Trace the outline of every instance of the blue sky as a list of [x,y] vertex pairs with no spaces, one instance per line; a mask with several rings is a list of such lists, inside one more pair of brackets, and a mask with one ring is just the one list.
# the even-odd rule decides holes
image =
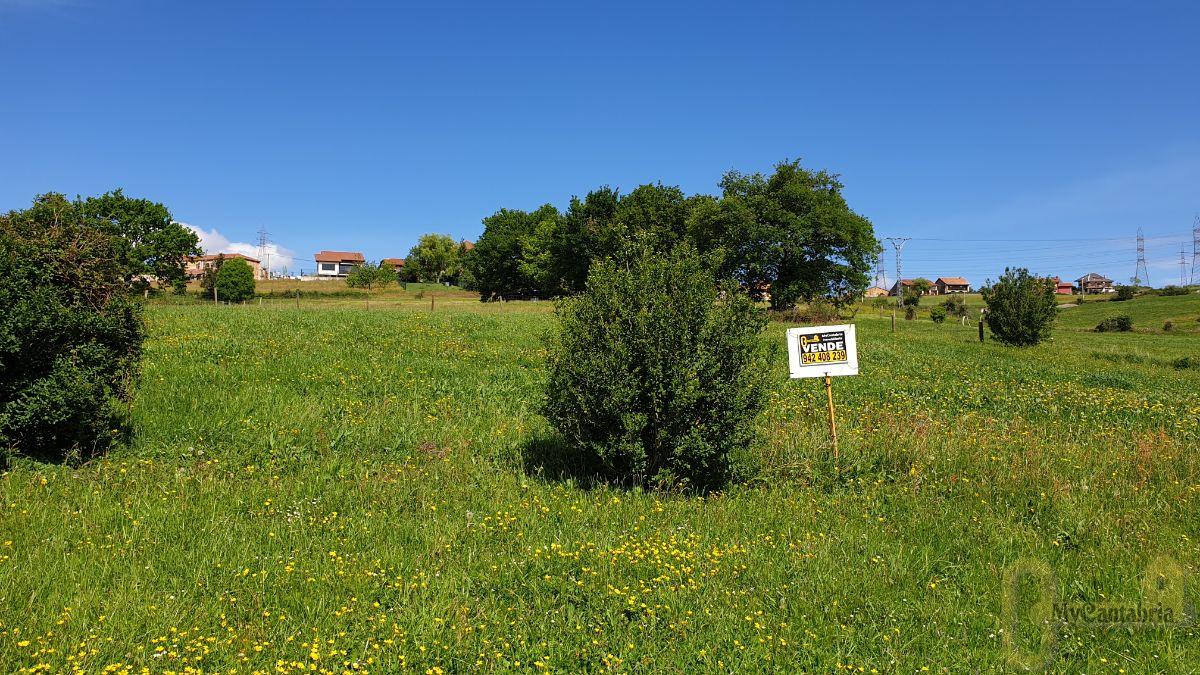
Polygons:
[[792,158],[842,174],[851,206],[874,222],[878,236],[912,236],[904,252],[904,276],[964,275],[977,284],[1012,263],[1071,278],[1094,270],[1124,281],[1133,275],[1135,230],[1145,230],[1153,284],[1178,282],[1180,243],[1191,259],[1191,228],[1200,203],[1200,6],[1196,3],[595,3],[499,3],[171,2],[122,0],[0,0],[0,209],[22,208],[40,191],[92,195],[115,187],[168,204],[177,219],[206,231],[210,244],[235,250],[264,226],[283,255],[294,252],[290,269],[312,268],[312,253],[323,248],[361,250],[370,258],[404,255],[423,231],[475,239],[483,217],[502,207],[531,208],[608,184],[627,190],[650,180],[679,185],[687,192],[713,192],[723,171],[768,171],[777,160]]

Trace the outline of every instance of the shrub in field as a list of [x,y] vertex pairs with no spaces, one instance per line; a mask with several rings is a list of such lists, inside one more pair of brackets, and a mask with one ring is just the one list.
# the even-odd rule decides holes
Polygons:
[[835,321],[841,317],[837,306],[832,302],[823,298],[817,298],[803,306],[798,306],[782,310],[772,310],[772,316],[779,320],[794,323],[823,323]]
[[1195,369],[1200,369],[1200,359],[1187,356],[1174,359],[1172,363],[1174,368],[1178,370]]
[[0,316],[0,458],[9,452],[50,461],[83,458],[102,452],[121,432],[124,422],[122,402],[129,398],[144,335],[139,305],[128,296],[123,243],[88,217],[81,204],[68,201],[62,195],[50,194],[38,198],[31,209],[0,216],[0,305],[6,309]]
[[916,307],[909,305],[904,307],[905,311],[904,316],[905,320],[911,321],[915,319],[916,315]]
[[941,306],[936,306],[930,309],[930,317],[933,322],[937,324],[945,323],[944,322],[947,316],[947,311],[945,307]]
[[356,267],[347,275],[345,283],[349,288],[362,288],[368,290],[394,284],[399,280],[399,274],[393,267],[381,263],[377,265],[369,262],[365,262]]
[[239,258],[225,259],[216,274],[215,283],[218,300],[229,302],[242,302],[253,297],[255,290],[255,282],[252,269],[247,262]]
[[982,293],[987,309],[986,322],[995,338],[1002,343],[1017,346],[1033,346],[1048,338],[1058,312],[1055,297],[1055,285],[1052,280],[1031,275],[1025,268],[1007,269],[1000,280],[984,287]]
[[1127,315],[1119,315],[1106,318],[1099,323],[1094,331],[1099,332],[1128,332],[1132,330],[1133,326],[1132,318]]
[[965,299],[957,295],[953,295],[946,298],[940,305],[945,311],[946,315],[961,320],[969,315],[969,311]]
[[1135,286],[1125,285],[1118,285],[1116,288],[1116,293],[1112,300],[1117,301],[1126,301],[1131,300],[1135,297],[1136,291]]
[[568,444],[613,479],[640,485],[683,485],[702,491],[721,487],[730,477],[730,450],[750,444],[754,438],[754,420],[765,403],[766,372],[761,357],[759,336],[767,316],[732,284],[720,289],[698,255],[686,249],[662,257],[641,249],[620,263],[602,261],[591,266],[585,292],[558,305],[559,328],[548,340],[548,372],[543,413]]
[[1159,290],[1158,294],[1162,296],[1180,296],[1189,294],[1189,289],[1183,286],[1169,285]]
[[1170,332],[1174,329],[1174,325],[1172,321],[1168,320],[1163,323],[1163,332]]

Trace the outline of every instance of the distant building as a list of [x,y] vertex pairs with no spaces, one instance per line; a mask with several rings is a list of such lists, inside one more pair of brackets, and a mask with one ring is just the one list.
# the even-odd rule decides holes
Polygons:
[[385,258],[380,261],[380,264],[389,266],[398,271],[405,266],[405,258]]
[[1089,273],[1075,281],[1081,293],[1086,294],[1111,293],[1115,292],[1115,288],[1112,280],[1096,273]]
[[188,279],[198,279],[202,277],[207,269],[215,265],[219,258],[226,260],[239,259],[244,260],[251,267],[255,280],[267,280],[266,271],[261,266],[260,260],[236,253],[212,254],[211,255],[189,256],[185,263],[185,274]]
[[878,286],[874,286],[867,289],[864,293],[864,297],[869,299],[888,296],[890,294],[889,290]]
[[[914,285],[916,279],[901,279],[894,284],[888,293],[891,296],[898,296],[903,294],[904,290]],[[930,295],[935,293],[935,287],[932,286],[924,292],[923,295]]]
[[939,277],[934,283],[933,293],[937,295],[958,294],[966,294],[971,292],[971,288],[969,283],[965,278],[957,277]]
[[365,259],[362,253],[356,252],[332,251],[324,250],[317,253],[314,257],[317,264],[317,276],[322,277],[345,277],[356,267],[364,263]]
[[1075,292],[1075,287],[1073,283],[1069,281],[1063,281],[1058,277],[1054,277],[1053,280],[1055,283],[1055,290],[1056,294],[1067,295],[1071,295]]
[[460,247],[465,251],[472,251],[475,247],[475,243],[471,241],[464,239],[460,241]]

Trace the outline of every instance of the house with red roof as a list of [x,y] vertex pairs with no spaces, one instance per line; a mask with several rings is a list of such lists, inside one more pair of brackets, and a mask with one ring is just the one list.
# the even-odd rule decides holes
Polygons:
[[314,258],[317,264],[317,277],[345,277],[356,267],[362,265],[365,261],[363,254],[358,252],[334,251],[324,250],[315,254]]

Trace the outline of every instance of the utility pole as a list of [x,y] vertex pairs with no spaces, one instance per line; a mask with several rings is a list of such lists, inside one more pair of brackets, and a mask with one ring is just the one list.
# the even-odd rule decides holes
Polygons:
[[875,285],[880,288],[886,288],[885,257],[882,247],[877,260]]
[[1189,284],[1195,284],[1200,283],[1200,214],[1195,216],[1193,231],[1193,253],[1191,270]]
[[269,254],[268,250],[269,238],[269,233],[264,227],[260,227],[258,231],[258,241],[259,251],[258,249],[259,260],[267,262],[263,274],[264,278],[269,278]]
[[1135,272],[1133,279],[1135,285],[1144,285],[1149,286],[1150,282],[1147,264],[1145,256],[1145,248],[1143,232],[1139,227],[1137,235],[1137,260]]
[[900,284],[897,288],[897,303],[899,303],[902,295],[902,276],[901,253],[904,246],[907,242],[911,240],[911,237],[888,237],[887,241],[892,245],[895,250],[896,258],[896,269],[897,271],[896,284]]
[[1186,277],[1187,265],[1185,255],[1185,246],[1181,243],[1180,252],[1180,257],[1179,261],[1180,269],[1180,286],[1186,286]]

